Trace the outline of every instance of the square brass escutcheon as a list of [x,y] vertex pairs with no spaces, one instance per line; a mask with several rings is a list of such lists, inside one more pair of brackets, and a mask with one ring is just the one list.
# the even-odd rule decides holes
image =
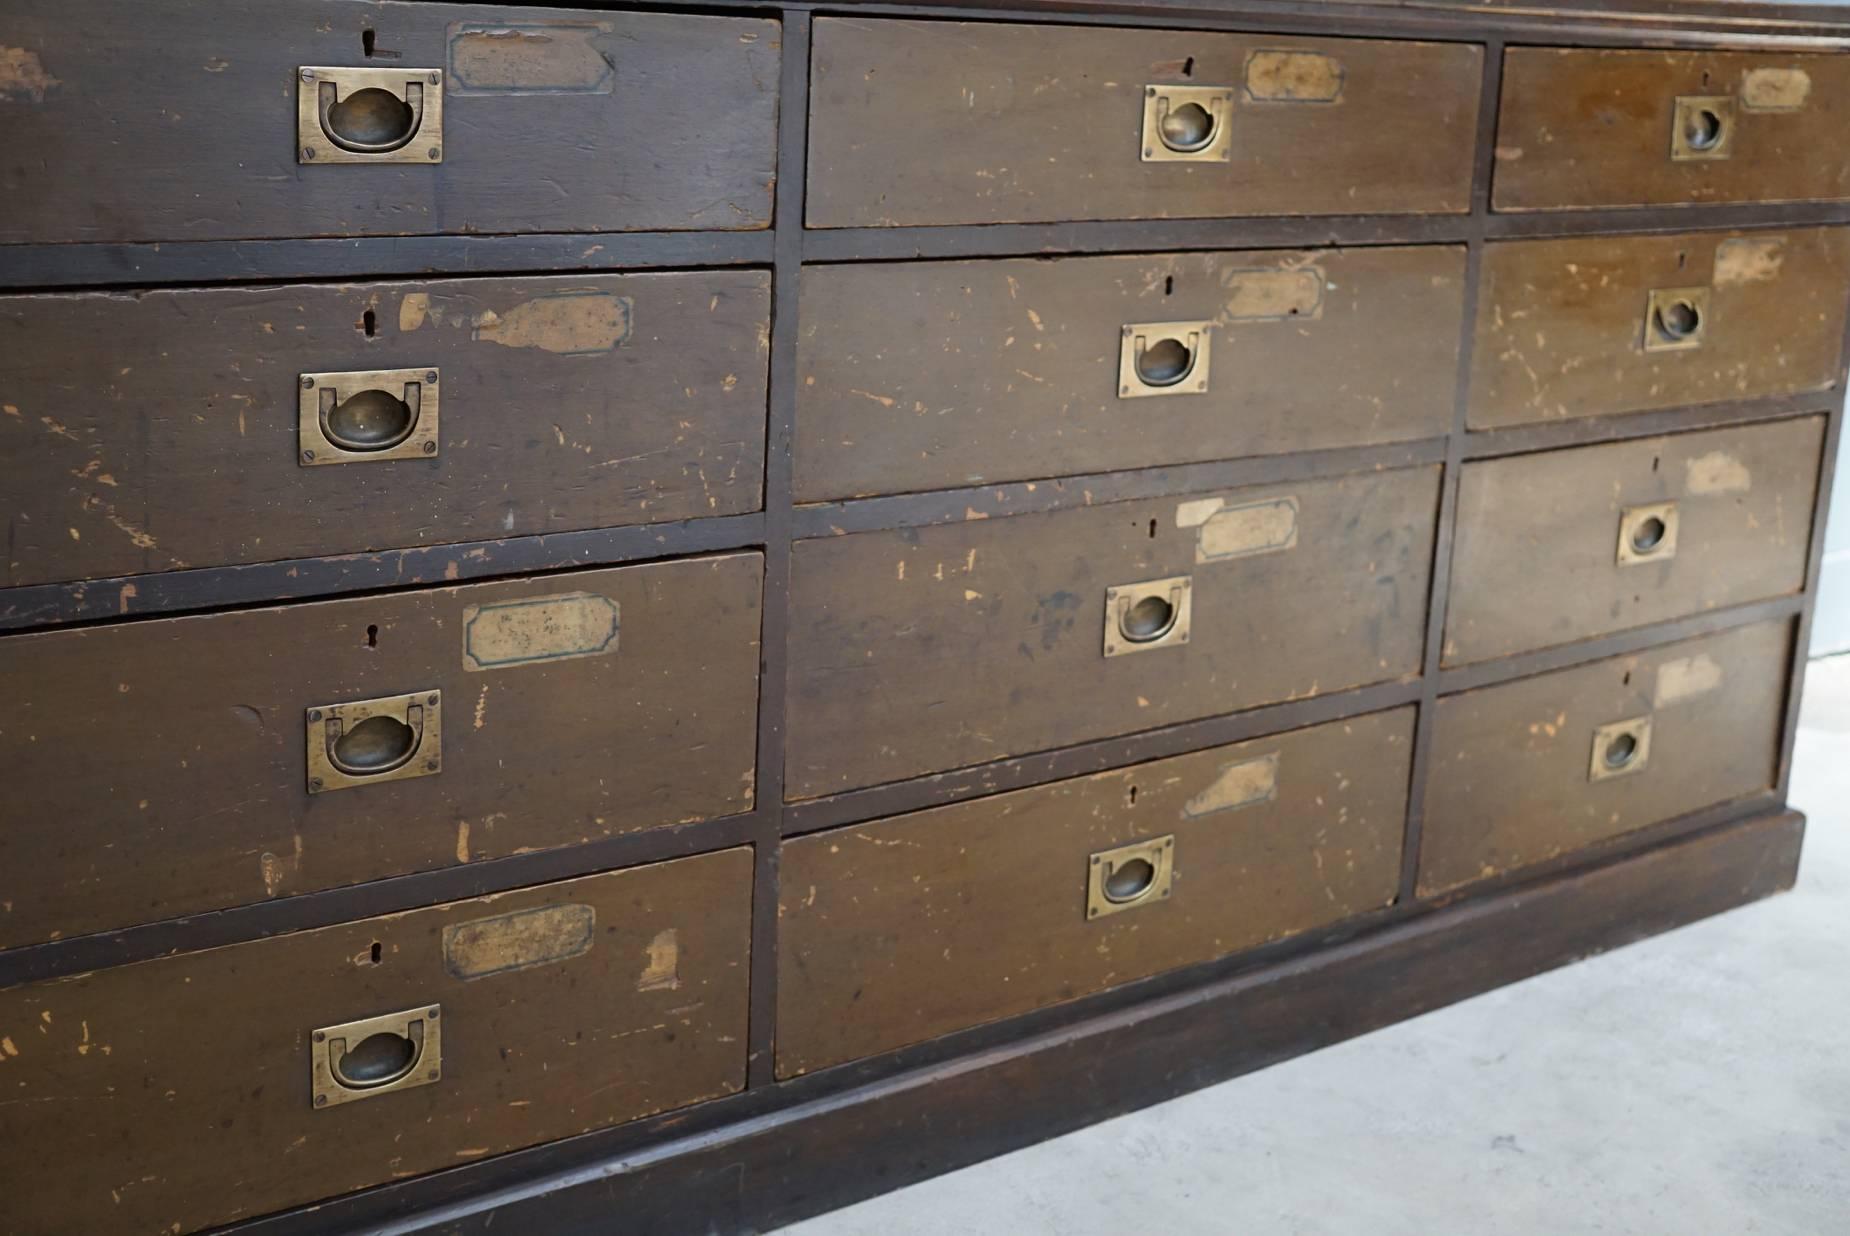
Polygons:
[[433,1083],[441,1078],[441,1006],[428,1005],[409,1010],[317,1029],[310,1033],[312,1106],[321,1109]]
[[1231,114],[1235,100],[1232,88],[1148,85],[1144,89],[1141,160],[1145,162],[1226,162],[1230,160]]
[[1107,658],[1188,643],[1192,617],[1192,576],[1178,576],[1141,583],[1109,587],[1106,592],[1103,653]]
[[1594,732],[1590,763],[1590,780],[1596,782],[1627,776],[1644,770],[1649,760],[1652,732],[1652,717],[1646,716],[1600,726]]
[[1646,352],[1693,349],[1700,346],[1709,327],[1710,309],[1710,289],[1706,287],[1653,289],[1648,296],[1643,332],[1643,347]]
[[1167,900],[1171,895],[1175,836],[1167,835],[1090,855],[1088,866],[1087,918],[1095,919]]
[[406,163],[433,164],[443,162],[443,72],[437,69],[304,66],[297,70],[298,107],[297,154],[298,164]]
[[1617,560],[1620,565],[1634,565],[1669,560],[1675,556],[1679,521],[1677,502],[1666,502],[1626,508],[1622,510],[1617,547]]
[[1125,325],[1121,330],[1118,394],[1120,399],[1205,393],[1209,385],[1213,321],[1206,320]]
[[439,371],[433,367],[390,370],[306,373],[298,377],[298,464],[305,466],[436,458],[440,451]]
[[1672,161],[1694,161],[1726,159],[1732,154],[1736,124],[1736,99],[1732,96],[1680,96],[1675,101],[1670,149]]
[[306,711],[307,791],[312,794],[433,775],[441,771],[441,692],[431,691],[314,707]]

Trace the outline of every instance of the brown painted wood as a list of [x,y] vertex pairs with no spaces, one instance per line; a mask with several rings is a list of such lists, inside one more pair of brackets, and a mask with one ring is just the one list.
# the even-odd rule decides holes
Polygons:
[[[193,0],[18,0],[0,18],[0,44],[10,48],[4,88],[8,157],[0,162],[0,243],[111,242],[463,233],[737,230],[769,226],[773,171],[779,29],[773,21],[686,15],[430,4],[383,5],[356,0],[301,0],[266,8]],[[427,69],[445,73],[443,161],[429,165],[302,165],[296,160],[297,70],[303,66]]]
[[[0,490],[7,492],[7,553],[0,584],[13,586],[678,520],[753,511],[761,506],[769,279],[762,271],[241,288],[0,298]],[[439,452],[431,458],[304,466],[298,461],[298,375],[382,369],[437,371]]]
[[[793,548],[786,797],[802,799],[1411,675],[1418,672],[1438,494],[1438,469],[1427,467],[931,527],[800,541]],[[1106,588],[1184,575],[1193,577],[1192,630],[1189,642],[1104,658]],[[1238,529],[1253,510],[1296,501],[1294,547],[1198,562],[1204,529]]]
[[[977,262],[813,266],[804,270],[795,496],[811,501],[1440,437],[1447,431],[1463,308],[1464,249],[1455,247],[1243,252]],[[1212,320],[1207,391],[1139,398],[1119,398],[1120,330],[1129,324]]]
[[[1750,796],[1775,785],[1794,624],[1780,619],[1446,698],[1437,704],[1431,772],[1426,792],[1419,884],[1421,896],[1437,895],[1483,878],[1509,872],[1706,806]],[[1648,757],[1636,772],[1596,782],[1589,777],[1597,727],[1645,716],[1652,722]]]
[[[0,1192],[0,1227],[19,1232],[190,1231],[584,1132],[743,1088],[751,851],[737,849],[151,962],[0,993],[0,1046],[6,1070],[0,1126],[15,1183],[37,1182]],[[441,1077],[437,1082],[317,1109],[311,1100],[311,1035],[314,1029],[421,1007],[440,1009]],[[538,931],[568,912],[585,936]]]
[[[1507,211],[1850,198],[1850,166],[1839,135],[1850,116],[1850,57],[1783,52],[1663,51],[1522,47],[1505,52],[1493,195],[1494,208]],[[1680,160],[1670,157],[1677,97],[1733,97],[1735,114],[1727,158]]]
[[[0,640],[0,676],[10,702],[0,726],[0,783],[11,787],[0,810],[0,942],[22,944],[749,810],[753,796],[761,557],[741,554],[242,612],[27,635]],[[437,774],[310,795],[305,764],[307,710],[352,700],[442,691],[442,768]],[[470,670],[464,666],[470,607],[588,594],[615,603],[621,628],[607,653]],[[540,639],[535,656],[569,647]]]
[[[1462,473],[1443,661],[1446,666],[1483,661],[1799,591],[1804,584],[1825,427],[1822,416],[1465,464]],[[1623,563],[1619,560],[1620,524],[1625,509],[1674,501],[1678,526],[1674,554],[1659,561]]]
[[[1847,285],[1850,281],[1850,228],[1499,242],[1487,246],[1477,316],[1469,427],[1478,430],[1727,400],[1830,390],[1839,380]],[[1645,351],[1647,305],[1652,290],[1693,289],[1709,290],[1709,307],[1700,346],[1685,350]]]
[[[1414,710],[1407,708],[803,838],[786,844],[781,871],[778,1073],[785,1078],[959,1030],[1336,922],[1393,903],[1398,887]],[[1168,835],[1175,837],[1172,895],[1093,921],[1086,916],[1087,860],[1092,853]]]
[[[1467,210],[1482,49],[1466,44],[1399,43],[1151,30],[826,18],[815,23],[806,221],[817,228],[1292,214],[1461,213]],[[1146,83],[1234,88],[1233,155],[1226,163],[1148,163],[1141,161],[1143,94]],[[1265,101],[1246,76],[1253,52],[1301,51],[1334,59],[1341,92],[1333,102]]]

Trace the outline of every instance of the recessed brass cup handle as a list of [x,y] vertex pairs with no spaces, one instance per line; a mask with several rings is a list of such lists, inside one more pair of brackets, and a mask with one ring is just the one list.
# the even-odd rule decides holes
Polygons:
[[443,162],[443,70],[404,67],[300,66],[297,71],[296,139],[298,164],[412,163],[431,164]]
[[298,376],[298,460],[303,466],[433,459],[440,453],[438,369],[422,367],[386,370],[304,373]]
[[310,1035],[312,1105],[320,1109],[436,1082],[441,1078],[441,1008],[436,1004],[318,1029]]
[[1178,576],[1164,579],[1110,587],[1106,592],[1104,656],[1111,657],[1152,649],[1186,644],[1192,623],[1192,576]]
[[416,137],[424,118],[424,86],[417,81],[408,81],[398,90],[378,84],[365,85],[344,94],[339,82],[323,80],[317,84],[317,113],[323,135],[341,149],[360,154],[383,154],[403,148]]
[[312,794],[434,774],[441,770],[441,693],[432,691],[310,708],[307,714],[307,789]]
[[424,1046],[424,1022],[414,1021],[408,1024],[404,1032],[380,1031],[350,1046],[346,1039],[330,1041],[328,1054],[330,1071],[335,1081],[348,1089],[365,1090],[388,1085],[409,1075],[418,1065]]
[[379,713],[360,721],[349,730],[341,718],[331,717],[323,721],[328,760],[342,773],[356,777],[377,775],[400,769],[416,756],[423,739],[424,711],[421,705],[413,704],[407,708],[404,721]]

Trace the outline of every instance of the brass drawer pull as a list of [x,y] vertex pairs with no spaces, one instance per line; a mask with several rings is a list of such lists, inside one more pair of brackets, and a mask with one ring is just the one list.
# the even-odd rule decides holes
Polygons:
[[431,775],[441,770],[440,692],[433,691],[311,708],[307,714],[308,792],[316,793]]
[[1644,335],[1645,351],[1685,350],[1699,347],[1703,341],[1709,318],[1709,289],[1705,287],[1653,290],[1648,298]]
[[1719,160],[1730,157],[1736,125],[1736,99],[1732,96],[1680,96],[1675,102],[1671,140],[1671,157],[1673,161]]
[[1676,555],[1679,520],[1677,505],[1674,501],[1627,508],[1622,512],[1617,551],[1619,565],[1633,565],[1670,560]]
[[435,1082],[441,1077],[440,1006],[434,1005],[319,1029],[311,1035],[311,1077],[314,1107],[323,1108]]
[[1131,398],[1202,393],[1208,389],[1213,321],[1192,321],[1125,325],[1121,331],[1119,380],[1119,398]]
[[298,71],[298,163],[355,163],[360,162],[441,163],[443,76],[439,70],[305,66]]
[[1167,899],[1172,892],[1174,836],[1168,835],[1090,855],[1088,868],[1087,918],[1095,919]]
[[1233,104],[1233,91],[1227,88],[1148,85],[1145,89],[1141,158],[1143,162],[1226,161],[1230,159],[1230,115]]
[[1600,726],[1594,732],[1589,777],[1596,782],[1633,774],[1644,770],[1649,760],[1652,732],[1652,718],[1647,716]]
[[1104,655],[1108,657],[1185,644],[1189,638],[1192,615],[1192,576],[1180,576],[1130,585],[1114,586],[1106,589]]
[[301,466],[430,458],[439,454],[439,425],[438,370],[415,369],[311,373],[300,375],[298,385],[298,456]]

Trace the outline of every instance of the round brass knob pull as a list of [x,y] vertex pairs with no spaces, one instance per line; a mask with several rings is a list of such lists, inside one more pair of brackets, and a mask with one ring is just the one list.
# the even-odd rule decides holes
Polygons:
[[1725,130],[1725,121],[1716,111],[1704,107],[1691,111],[1686,120],[1684,135],[1686,145],[1690,150],[1700,152],[1714,149],[1722,142]]
[[321,126],[328,139],[345,150],[364,154],[389,152],[406,146],[417,133],[421,118],[421,97],[413,86],[412,101],[408,102],[390,91],[376,87],[367,87],[352,92],[346,98],[334,101],[337,92],[332,84],[323,84],[319,98]]
[[1195,352],[1177,338],[1164,338],[1147,347],[1137,355],[1136,366],[1139,379],[1149,386],[1164,387],[1176,385],[1188,377],[1195,364]]
[[374,388],[359,391],[321,413],[321,429],[328,440],[343,450],[355,452],[367,452],[387,450],[405,441],[416,430],[418,414],[408,403],[384,390]]
[[1158,127],[1160,139],[1166,147],[1179,153],[1191,153],[1205,149],[1214,139],[1217,121],[1210,112],[1196,103],[1188,103],[1165,113]]
[[1118,623],[1120,634],[1128,641],[1135,643],[1147,643],[1161,639],[1173,629],[1178,617],[1177,607],[1167,597],[1153,594],[1144,597],[1121,610]]
[[393,717],[374,714],[342,733],[328,745],[329,759],[340,772],[352,776],[376,775],[402,767],[415,755],[419,744],[419,734],[413,727]]
[[1157,872],[1154,864],[1143,858],[1134,858],[1108,871],[1103,882],[1104,897],[1115,904],[1123,904],[1134,901],[1148,893],[1154,885]]
[[1610,769],[1621,769],[1629,765],[1636,756],[1638,745],[1636,737],[1629,733],[1621,733],[1612,738],[1604,750],[1603,759],[1606,766]]
[[383,1031],[369,1036],[347,1051],[330,1054],[329,1067],[336,1081],[349,1089],[370,1089],[389,1084],[406,1076],[417,1066],[422,1046],[405,1035]]
[[1685,299],[1677,299],[1657,306],[1654,316],[1654,324],[1662,336],[1671,341],[1685,341],[1694,337],[1702,327],[1702,313],[1693,302]]

